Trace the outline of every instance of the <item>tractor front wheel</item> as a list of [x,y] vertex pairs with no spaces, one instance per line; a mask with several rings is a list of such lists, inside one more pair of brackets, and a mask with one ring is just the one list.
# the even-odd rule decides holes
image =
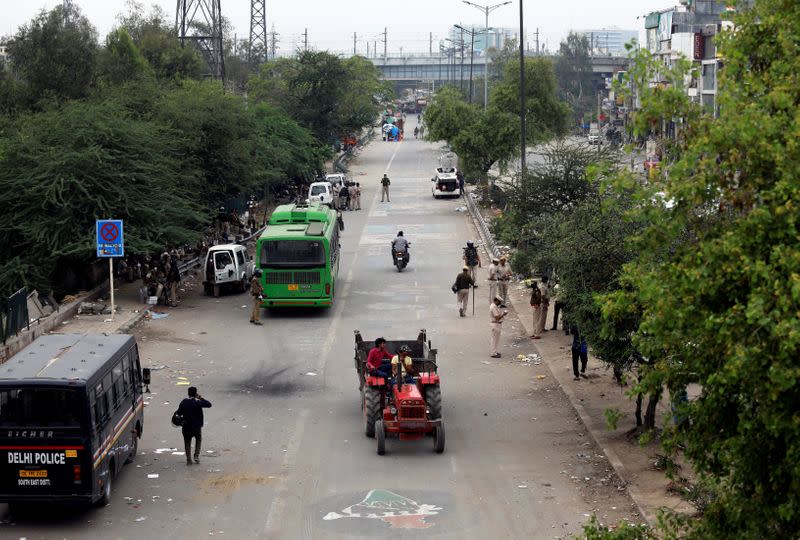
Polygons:
[[364,396],[364,409],[365,435],[370,438],[375,436],[375,423],[381,416],[381,395],[379,389],[370,386],[365,388]]
[[385,433],[384,424],[382,420],[377,420],[374,425],[375,435],[377,442],[377,454],[381,456],[385,454]]
[[434,447],[435,452],[439,454],[443,453],[445,448],[445,434],[444,425],[442,421],[434,430],[434,435],[433,439]]
[[426,386],[425,393],[426,404],[429,411],[429,419],[440,419],[442,416],[442,399],[440,386],[436,385],[437,386]]

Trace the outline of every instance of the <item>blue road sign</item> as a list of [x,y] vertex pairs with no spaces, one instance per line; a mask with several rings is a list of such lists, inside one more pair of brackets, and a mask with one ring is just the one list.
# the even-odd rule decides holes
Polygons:
[[96,234],[97,256],[101,258],[118,257],[124,257],[123,220],[96,220]]

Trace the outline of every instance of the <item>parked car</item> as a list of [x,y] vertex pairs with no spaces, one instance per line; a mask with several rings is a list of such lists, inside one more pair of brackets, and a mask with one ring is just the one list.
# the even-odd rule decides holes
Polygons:
[[341,186],[345,184],[346,179],[346,175],[339,173],[331,173],[326,175],[325,181],[330,183],[333,186],[337,185]]
[[599,134],[597,133],[590,133],[588,136],[588,144],[591,145],[598,145],[601,143]]
[[310,185],[308,194],[307,203],[312,203],[317,202],[331,206],[333,199],[333,187],[331,183],[327,181],[323,182],[315,182]]
[[204,279],[203,283],[205,294],[217,297],[223,289],[232,289],[243,293],[249,285],[254,272],[255,264],[248,254],[244,246],[237,244],[221,244],[209,248],[204,263]]

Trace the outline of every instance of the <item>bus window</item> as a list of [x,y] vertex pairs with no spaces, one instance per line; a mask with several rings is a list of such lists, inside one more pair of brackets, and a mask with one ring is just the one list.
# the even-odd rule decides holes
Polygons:
[[126,394],[126,390],[123,383],[122,372],[122,363],[120,359],[120,362],[112,368],[112,378],[114,393],[114,404],[115,408],[119,407]]
[[115,409],[115,404],[117,400],[115,399],[114,392],[112,377],[109,372],[103,379],[103,387],[107,400],[108,414],[111,415]]
[[315,240],[269,240],[262,244],[260,264],[262,268],[307,268],[325,266],[326,262],[323,243]]
[[107,419],[109,409],[106,394],[104,391],[102,383],[98,383],[95,388],[95,412],[98,431],[100,431]]
[[83,408],[78,390],[69,388],[23,387],[23,388],[0,389],[0,426],[5,427],[79,427],[81,414]]
[[137,389],[137,393],[142,381],[141,380],[141,370],[138,352],[138,345],[133,351],[133,358],[132,362],[133,374],[133,380],[135,385]]
[[132,392],[131,362],[130,359],[131,353],[128,353],[123,356],[121,366],[122,370],[123,382],[125,389],[125,393],[128,394]]

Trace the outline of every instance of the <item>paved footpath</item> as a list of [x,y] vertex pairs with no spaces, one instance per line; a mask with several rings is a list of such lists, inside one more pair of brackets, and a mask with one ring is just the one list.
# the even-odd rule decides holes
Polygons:
[[[631,438],[628,433],[635,425],[634,412],[636,403],[627,396],[628,387],[620,387],[614,380],[611,371],[599,360],[590,354],[586,377],[576,382],[573,378],[571,356],[572,337],[565,334],[561,324],[556,331],[549,330],[544,333],[542,339],[534,341],[528,339],[524,346],[518,347],[519,351],[527,353],[529,349],[537,351],[542,361],[568,398],[591,437],[605,453],[617,474],[627,485],[627,490],[649,523],[655,523],[658,509],[664,507],[691,513],[694,509],[674,493],[667,490],[670,483],[662,471],[654,470],[653,465],[661,451],[658,440],[641,447],[635,438]],[[529,305],[530,289],[520,283],[514,282],[509,288],[509,295],[524,331],[524,336],[532,335],[533,323],[531,309]],[[604,413],[609,408],[615,408],[625,414],[614,432],[608,429]],[[551,302],[546,328],[552,329],[553,306]],[[659,405],[659,419],[668,412],[663,399]],[[512,355],[520,354],[512,349]]]

